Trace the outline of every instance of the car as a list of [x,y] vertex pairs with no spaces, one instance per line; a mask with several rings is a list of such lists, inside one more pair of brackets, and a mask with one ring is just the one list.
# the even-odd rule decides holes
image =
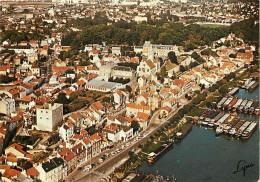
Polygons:
[[123,144],[121,148],[122,148],[123,151],[125,148],[125,146]]
[[127,143],[126,146],[129,147],[130,145],[130,143]]
[[101,162],[104,162],[104,160],[105,159],[101,158],[100,157],[99,162],[103,163]]
[[85,167],[84,172],[90,172],[92,170],[90,168],[86,168]]
[[82,170],[82,167],[78,167],[78,170]]
[[88,165],[84,168],[90,168],[91,170],[92,166],[93,165]]
[[111,156],[107,153],[105,153],[105,156],[108,158]]

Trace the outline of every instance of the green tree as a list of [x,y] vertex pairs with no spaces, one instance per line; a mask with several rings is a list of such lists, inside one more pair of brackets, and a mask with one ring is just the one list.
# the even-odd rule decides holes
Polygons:
[[169,58],[171,62],[178,65],[177,56],[176,57],[175,52],[171,51],[168,53],[168,58]]
[[134,132],[135,132],[139,130],[140,126],[139,122],[137,121],[132,121],[131,124],[131,129],[132,127]]
[[55,101],[56,103],[67,104],[69,103],[69,100],[67,98],[65,93],[59,93],[59,94],[56,100]]

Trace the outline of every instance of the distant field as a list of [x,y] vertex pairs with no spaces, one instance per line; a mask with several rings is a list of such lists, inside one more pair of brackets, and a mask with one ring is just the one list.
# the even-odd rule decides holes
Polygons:
[[224,25],[218,24],[198,24],[203,27],[215,28],[224,26],[228,26],[230,25],[226,25],[222,24]]

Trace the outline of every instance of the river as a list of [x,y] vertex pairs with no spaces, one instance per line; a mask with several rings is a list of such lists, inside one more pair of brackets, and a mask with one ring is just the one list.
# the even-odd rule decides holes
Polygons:
[[[181,143],[176,144],[157,160],[153,165],[149,165],[145,160],[137,170],[153,174],[157,173],[166,177],[172,177],[173,174],[177,180],[184,181],[212,181],[220,182],[224,181],[245,182],[257,181],[259,178],[259,128],[256,129],[249,139],[245,141],[227,136],[222,136],[216,137],[214,129],[209,129],[197,126],[193,126],[192,130]],[[251,99],[258,99],[259,90],[259,86],[252,92],[248,92],[242,89],[234,96]],[[240,160],[245,160],[247,165],[253,163],[253,166],[247,169],[244,176],[242,171],[235,174],[232,173],[237,170],[237,165]],[[260,120],[256,115],[237,114],[239,118],[245,118],[249,120]],[[239,165],[244,164],[243,161]]]

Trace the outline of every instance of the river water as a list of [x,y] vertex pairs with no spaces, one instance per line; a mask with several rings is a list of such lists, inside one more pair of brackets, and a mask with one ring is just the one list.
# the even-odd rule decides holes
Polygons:
[[[209,129],[197,126],[193,126],[192,130],[181,143],[176,144],[157,160],[153,165],[149,165],[146,161],[137,169],[141,171],[154,174],[159,174],[171,178],[173,174],[177,180],[184,181],[193,181],[197,182],[206,181],[222,182],[226,181],[243,182],[251,182],[259,180],[259,128],[256,129],[249,139],[245,141],[227,136],[222,136],[216,137],[214,129]],[[248,92],[242,89],[234,96],[256,100],[259,93],[259,86],[252,92]],[[239,169],[246,164],[253,164],[253,166],[246,169],[244,176],[242,171],[235,174],[232,173],[237,170],[237,166],[240,160],[244,160],[247,162],[241,161],[239,165]],[[238,114],[238,118],[245,118],[249,120],[260,120],[256,115]]]

